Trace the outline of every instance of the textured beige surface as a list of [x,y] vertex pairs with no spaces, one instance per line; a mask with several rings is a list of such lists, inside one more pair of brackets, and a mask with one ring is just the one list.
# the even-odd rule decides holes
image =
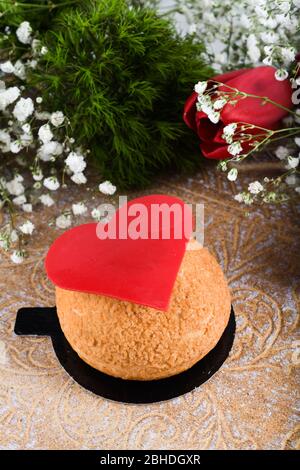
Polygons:
[[[5,254],[1,253],[0,265],[1,300],[0,305],[0,445],[2,449],[62,448],[69,449],[185,449],[227,449],[283,449],[299,448],[300,431],[299,420],[299,356],[300,344],[298,324],[300,301],[299,270],[300,217],[294,205],[256,209],[249,208],[250,216],[245,218],[243,207],[232,200],[232,194],[238,190],[222,175],[210,169],[190,179],[171,179],[157,183],[149,192],[162,192],[182,197],[186,202],[203,202],[205,206],[205,244],[221,264],[230,284],[237,321],[237,331],[231,355],[221,368],[210,380],[194,391],[171,401],[149,405],[128,405],[110,402],[84,390],[69,377],[56,360],[49,338],[16,337],[12,332],[17,308],[28,306],[54,306],[54,289],[47,281],[43,267],[43,259],[50,244],[60,231],[46,225],[58,211],[51,207],[45,215],[41,213],[23,215],[35,222],[38,230],[32,239],[31,256],[23,266],[11,266]],[[59,202],[59,209],[69,208],[71,203],[90,197],[90,193],[78,188],[72,193],[67,189]],[[89,217],[81,217],[77,223],[87,221]],[[90,202],[89,207],[97,205],[97,200]]]
[[179,373],[191,367],[212,349],[217,344],[228,322],[231,308],[229,289],[221,269],[212,255],[204,247],[198,250],[186,251],[174,287],[168,311],[164,312],[148,307],[97,295],[70,291],[56,287],[56,306],[62,330],[71,345],[83,360],[97,369],[108,374],[125,379],[148,380],[163,378]]

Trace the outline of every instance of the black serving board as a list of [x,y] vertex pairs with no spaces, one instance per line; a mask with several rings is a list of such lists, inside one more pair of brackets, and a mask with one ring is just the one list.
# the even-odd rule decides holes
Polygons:
[[21,308],[17,314],[14,331],[18,335],[51,336],[53,347],[57,357],[62,366],[73,379],[84,388],[102,397],[119,402],[140,404],[158,402],[174,398],[191,391],[205,382],[219,369],[228,356],[233,344],[235,332],[235,318],[233,308],[227,326],[222,336],[214,349],[192,367],[186,371],[168,378],[149,381],[125,380],[107,375],[86,364],[72,348],[66,339],[61,329],[55,307],[37,308]]

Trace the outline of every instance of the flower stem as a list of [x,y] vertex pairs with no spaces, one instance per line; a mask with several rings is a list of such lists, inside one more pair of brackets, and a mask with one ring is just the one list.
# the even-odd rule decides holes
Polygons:
[[165,12],[158,15],[161,19],[162,18],[175,13],[182,14],[183,14],[183,12],[180,8],[176,7],[178,8],[175,8],[168,10]]
[[290,109],[274,101],[266,96],[261,96],[244,92],[241,91],[228,85],[218,81],[210,80],[211,82],[219,85],[224,86],[229,89],[234,91],[237,94],[242,96],[242,99],[247,97],[250,98],[259,99],[266,103],[272,104],[273,105],[291,114],[296,115],[296,113]]

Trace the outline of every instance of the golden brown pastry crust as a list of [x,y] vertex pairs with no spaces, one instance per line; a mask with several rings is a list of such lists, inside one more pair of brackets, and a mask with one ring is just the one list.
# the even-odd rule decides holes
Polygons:
[[152,308],[98,295],[65,290],[56,286],[56,302],[58,315],[63,332],[73,348],[83,360],[95,368],[110,375],[126,379],[149,380],[163,378],[177,374],[191,367],[211,350],[218,342],[229,320],[231,305],[229,288],[219,265],[213,256],[204,248],[194,251],[186,251],[177,277],[168,311],[164,312]]

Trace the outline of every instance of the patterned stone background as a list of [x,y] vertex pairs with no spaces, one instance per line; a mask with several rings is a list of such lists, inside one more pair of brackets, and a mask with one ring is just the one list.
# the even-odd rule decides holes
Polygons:
[[[149,405],[132,405],[110,402],[82,389],[62,369],[57,361],[48,338],[16,337],[13,332],[16,310],[23,306],[50,306],[54,304],[53,289],[45,277],[43,259],[51,242],[60,232],[47,224],[58,211],[51,208],[46,212],[35,212],[30,217],[38,228],[29,247],[30,257],[22,266],[11,265],[5,253],[1,253],[0,282],[1,288],[0,323],[0,449],[283,449],[294,449],[300,447],[300,427],[297,412],[297,399],[299,405],[299,375],[297,380],[297,368],[300,362],[300,340],[297,334],[300,300],[299,269],[299,213],[293,204],[277,207],[251,208],[247,217],[244,208],[231,198],[236,189],[225,177],[208,168],[193,178],[173,178],[161,181],[148,192],[162,192],[182,197],[187,202],[203,202],[205,206],[205,244],[216,256],[227,275],[233,295],[233,302],[237,319],[237,331],[233,349],[227,361],[211,380],[189,394],[167,402]],[[91,195],[85,189],[79,194],[68,190],[58,204],[61,210]],[[98,193],[97,199],[89,203],[91,208],[103,201]],[[89,216],[78,219],[78,224],[88,220]]]

